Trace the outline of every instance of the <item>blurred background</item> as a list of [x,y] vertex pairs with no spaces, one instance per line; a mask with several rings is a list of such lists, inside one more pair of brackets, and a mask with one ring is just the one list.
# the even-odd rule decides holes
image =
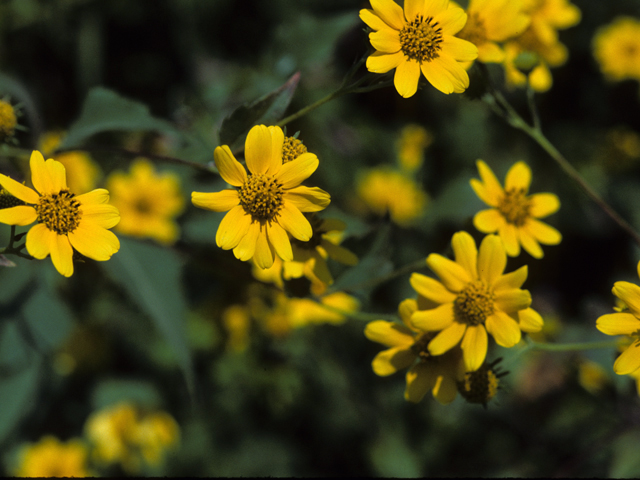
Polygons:
[[[356,268],[329,261],[334,291],[348,293],[349,308],[369,315],[353,318],[313,309],[306,278],[285,281],[284,290],[254,277],[251,266],[215,246],[215,232],[223,215],[196,209],[190,204],[190,191],[217,191],[226,187],[220,177],[172,159],[208,165],[224,119],[240,106],[272,92],[300,71],[300,78],[287,113],[292,113],[333,91],[371,45],[357,11],[370,3],[358,0],[246,0],[0,0],[0,96],[16,110],[18,127],[0,149],[0,171],[19,180],[28,180],[28,159],[31,149],[65,155],[88,189],[107,186],[116,205],[118,189],[135,189],[137,173],[151,184],[172,184],[154,194],[172,204],[157,215],[169,224],[165,237],[133,228],[117,231],[122,247],[109,262],[77,261],[72,278],[60,276],[50,262],[8,257],[17,267],[0,270],[0,475],[29,475],[35,465],[94,475],[225,476],[639,476],[640,406],[634,378],[613,375],[613,349],[560,353],[508,350],[492,345],[488,359],[504,357],[500,392],[485,408],[459,399],[444,407],[427,395],[419,405],[404,401],[404,372],[383,379],[372,372],[371,361],[383,347],[364,338],[365,318],[394,318],[400,300],[415,296],[405,273],[386,281],[373,281],[432,253],[450,254],[451,234],[464,229],[480,241],[471,219],[484,206],[468,184],[478,176],[475,160],[484,159],[502,182],[511,164],[523,159],[533,170],[532,192],[553,192],[561,199],[561,210],[547,220],[564,235],[561,245],[546,248],[540,261],[525,253],[509,260],[507,271],[529,265],[528,288],[547,325],[536,341],[579,342],[609,339],[595,329],[596,317],[613,311],[612,284],[620,279],[638,283],[636,267],[640,251],[557,167],[529,138],[507,125],[478,98],[484,84],[472,69],[470,93],[448,97],[426,84],[412,99],[402,99],[392,87],[340,98],[287,125],[321,161],[309,184],[328,190],[333,203],[320,217],[341,219],[346,225],[341,244],[361,258]],[[583,15],[579,24],[558,33],[570,53],[565,64],[552,69],[553,87],[536,97],[544,132],[586,179],[638,230],[640,220],[640,102],[638,81],[607,82],[594,58],[591,44],[597,30],[622,15],[640,18],[637,0],[576,0]],[[407,155],[417,160],[411,172],[409,211],[380,207],[365,196],[371,171],[401,171]],[[488,65],[489,78],[523,116],[528,115],[525,91],[506,87],[501,66]],[[0,225],[0,246],[8,243],[10,227]],[[134,210],[124,198],[120,212]]]

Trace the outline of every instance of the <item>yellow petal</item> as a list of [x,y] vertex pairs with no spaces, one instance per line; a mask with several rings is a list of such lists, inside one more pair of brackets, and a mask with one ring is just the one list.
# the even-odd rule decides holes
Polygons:
[[411,317],[411,323],[418,329],[426,331],[438,331],[443,330],[449,327],[453,324],[455,316],[453,307],[453,303],[445,303],[433,309],[416,311]]
[[83,207],[91,205],[101,205],[109,202],[109,191],[102,188],[98,188],[84,194],[79,195],[75,197],[81,204]]
[[418,15],[422,15],[424,11],[424,0],[404,0],[404,16],[407,21],[413,21]]
[[530,216],[537,218],[543,218],[556,212],[560,207],[560,202],[558,198],[555,194],[547,193],[537,193],[539,194],[534,194],[529,197],[531,203],[530,210]]
[[360,9],[359,16],[362,21],[366,23],[369,27],[375,31],[379,30],[390,27],[377,15],[376,15],[374,11],[370,9]]
[[398,314],[406,327],[410,329],[414,329],[411,319],[412,315],[416,312],[418,308],[416,299],[404,299],[399,305],[398,310]]
[[429,343],[428,350],[433,355],[439,355],[443,354],[458,344],[462,338],[467,328],[467,325],[459,322],[453,322],[450,326],[443,330]]
[[217,147],[214,151],[214,162],[222,179],[229,184],[236,187],[241,187],[247,179],[247,174],[245,168],[236,160],[228,146],[224,145],[221,147]]
[[261,231],[261,226],[259,222],[252,222],[249,227],[246,233],[239,242],[233,249],[233,252],[236,258],[242,261],[247,261],[254,257],[258,237]]
[[478,60],[484,63],[502,63],[505,59],[505,53],[503,49],[497,44],[493,42],[487,42],[476,46],[478,47]]
[[366,65],[367,68],[370,72],[383,74],[397,67],[403,62],[405,61],[405,54],[401,51],[389,54],[379,52],[375,52],[367,58]]
[[68,277],[72,275],[74,271],[73,260],[73,250],[69,242],[69,239],[64,235],[56,235],[50,238],[52,241],[50,245],[51,249],[50,254],[54,266],[61,275]]
[[494,338],[498,345],[508,348],[512,347],[520,341],[521,337],[521,331],[516,321],[504,312],[500,311],[497,311],[486,319],[485,325],[487,330]]
[[238,190],[226,189],[219,192],[192,192],[191,196],[194,206],[213,211],[222,212],[230,210],[239,204]]
[[377,51],[386,54],[391,54],[399,52],[401,50],[401,46],[398,32],[391,29],[385,29],[369,33],[369,38],[372,45]]
[[251,221],[251,216],[247,214],[242,207],[238,205],[228,212],[221,221],[216,234],[216,244],[223,249],[227,250],[235,248],[243,237],[248,232]]
[[496,296],[495,304],[498,309],[506,313],[514,313],[529,307],[532,301],[530,293],[528,290],[513,289],[511,290],[503,290],[497,293]]
[[[272,166],[268,173],[272,175],[276,175],[282,165],[283,155],[284,132],[280,127],[276,126],[269,126],[268,129],[271,135],[271,143],[272,147],[271,154],[271,159],[270,163]],[[273,168],[274,165],[277,168]]]
[[325,191],[317,187],[298,186],[285,192],[283,199],[285,204],[290,203],[302,212],[314,212],[322,210],[328,206],[330,202],[330,195]]
[[470,277],[474,277],[477,273],[477,262],[478,252],[475,241],[471,235],[464,231],[461,231],[454,234],[452,238],[452,246],[456,263],[460,264],[469,274]]
[[560,243],[562,239],[562,236],[560,232],[547,224],[531,218],[524,224],[524,229],[539,242],[546,245],[556,245]]
[[550,71],[548,67],[544,63],[540,63],[537,67],[536,66],[529,76],[529,81],[531,85],[534,90],[540,92],[544,92],[550,89],[553,83],[553,79]]
[[482,181],[483,191],[478,188],[481,185],[475,185],[472,181],[472,186],[479,198],[492,207],[497,207],[504,196],[504,191],[501,186],[490,167],[483,160],[477,160],[476,164]]
[[596,322],[596,328],[603,333],[609,335],[637,335],[640,331],[640,319],[630,313],[623,312],[603,315],[598,318]]
[[278,214],[278,223],[295,238],[302,241],[309,241],[313,234],[312,228],[308,221],[296,207],[290,203],[285,202]]
[[441,280],[447,289],[454,293],[459,292],[463,289],[466,284],[475,279],[460,265],[438,254],[430,254],[427,260],[427,264],[430,268]]
[[17,206],[8,208],[0,209],[0,222],[9,225],[16,225],[23,226],[28,225],[36,221],[38,216],[35,209],[32,206],[24,205]]
[[475,326],[469,326],[466,331],[462,340],[461,347],[463,351],[463,357],[466,371],[469,372],[476,371],[483,363],[486,357],[488,342],[487,333],[483,325],[477,325]]
[[245,143],[245,158],[246,164],[250,172],[254,174],[264,174],[270,169],[272,174],[280,168],[272,161],[272,138],[269,129],[264,125],[257,125],[252,127],[247,136]]
[[321,245],[325,250],[330,258],[344,265],[354,266],[358,264],[359,260],[357,256],[352,252],[345,248],[323,239]]
[[51,230],[50,230],[43,224],[37,224],[28,231],[26,238],[26,248],[30,255],[37,259],[43,259],[51,252],[51,245],[54,241],[54,237],[58,235]]
[[540,314],[531,308],[527,308],[518,312],[518,324],[521,331],[531,333],[538,332],[542,330],[544,322]]
[[404,26],[405,22],[403,10],[399,5],[392,0],[371,0],[370,2],[375,14],[379,16],[385,23],[396,30],[401,30]]
[[315,172],[319,165],[319,161],[316,155],[311,153],[303,153],[293,162],[289,162],[283,165],[276,176],[278,182],[282,185],[284,189],[290,189],[297,186]]
[[274,248],[277,255],[285,262],[293,260],[293,254],[289,238],[286,232],[279,224],[273,222],[267,225],[267,236],[269,241]]
[[371,341],[379,343],[388,347],[400,347],[409,348],[415,341],[413,333],[406,327],[397,323],[381,320],[376,320],[367,324],[364,331],[365,336]]
[[79,227],[72,232],[68,234],[68,240],[75,249],[83,255],[94,260],[103,261],[110,259],[112,255],[118,251],[120,247],[120,243],[116,235],[112,232],[104,228],[97,225],[82,222]]
[[479,212],[474,216],[473,223],[478,230],[483,233],[493,233],[498,231],[506,222],[506,220],[502,214],[496,209],[488,209]]
[[[467,14],[460,8],[455,7],[446,9],[442,9],[443,0],[425,0],[425,16],[432,16],[442,30],[443,33],[449,35],[454,35],[460,31],[463,28],[467,21]],[[437,4],[434,9],[442,10],[437,13],[433,13],[433,4]]]
[[473,43],[451,35],[444,35],[441,45],[443,50],[456,61],[470,61],[475,60],[478,56],[478,48]]
[[523,190],[525,194],[528,192],[531,180],[531,171],[528,165],[524,161],[519,161],[510,168],[506,176],[505,183],[505,190],[509,190],[513,189],[518,190]]
[[404,395],[406,400],[415,403],[420,402],[428,392],[434,388],[437,380],[436,372],[433,366],[424,362],[420,362],[412,367],[406,374],[406,387]]
[[422,296],[439,304],[443,304],[452,302],[456,299],[457,295],[449,290],[440,282],[430,277],[417,273],[413,273],[410,278],[410,283],[416,292]]
[[485,281],[488,286],[493,286],[502,274],[506,266],[507,257],[503,243],[497,235],[487,235],[483,240],[480,246],[478,258],[478,275],[481,280]]
[[640,369],[640,340],[637,340],[626,349],[617,359],[613,367],[616,374],[620,375],[624,375],[632,373],[639,369]]
[[45,162],[44,158],[40,152],[33,150],[30,160],[31,180],[36,190],[41,194],[51,194],[56,193],[66,189],[66,175],[64,166],[60,162],[50,159]]
[[543,258],[544,254],[542,249],[537,241],[531,233],[524,227],[517,229],[517,235],[520,243],[525,251],[526,251],[533,257],[538,259]]
[[507,274],[502,275],[494,284],[493,290],[497,294],[504,290],[519,289],[523,284],[526,280],[528,275],[528,268],[526,264],[515,271]]
[[457,389],[456,379],[451,375],[444,371],[438,371],[435,384],[432,390],[433,397],[442,405],[447,405],[454,401],[457,395],[458,390]]
[[91,224],[105,228],[112,228],[118,224],[120,220],[120,214],[118,210],[115,206],[106,204],[100,204],[96,205],[81,205],[80,210],[82,213],[81,224]]
[[626,304],[631,312],[637,316],[640,316],[640,287],[632,283],[624,281],[619,281],[614,283],[614,287],[612,289],[612,293]]
[[255,262],[257,266],[264,269],[269,268],[273,265],[274,261],[274,254],[272,250],[267,237],[266,232],[262,231],[258,236],[256,244],[256,249],[253,257]]
[[408,98],[414,95],[417,90],[420,73],[420,64],[416,61],[408,59],[408,58],[397,66],[394,76],[394,84],[399,94],[404,98]]
[[408,367],[415,361],[416,357],[410,350],[405,347],[395,347],[378,353],[372,362],[372,368],[375,373],[380,376],[387,376],[396,373],[397,371]]
[[437,89],[446,94],[450,94],[454,92],[454,86],[452,77],[439,61],[433,61],[423,63],[420,65],[420,69],[428,81]]
[[508,255],[512,257],[517,257],[520,253],[520,244],[516,227],[512,223],[505,222],[505,224],[499,229],[498,234],[501,240]]
[[32,204],[38,204],[40,196],[33,190],[3,174],[0,174],[0,185],[7,191],[12,195],[21,200],[27,203]]

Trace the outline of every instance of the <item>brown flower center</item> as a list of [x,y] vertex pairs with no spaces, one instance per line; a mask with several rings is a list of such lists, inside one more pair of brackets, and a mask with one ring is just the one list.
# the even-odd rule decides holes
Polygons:
[[459,393],[470,403],[478,403],[486,405],[496,394],[499,387],[499,377],[490,366],[484,365],[474,372],[467,372],[462,380],[457,383]]
[[504,196],[500,201],[498,205],[498,209],[508,222],[518,227],[523,226],[526,220],[530,217],[531,201],[526,195],[524,189],[517,189],[513,188],[504,192]]
[[431,340],[436,336],[437,332],[427,332],[419,334],[416,338],[415,341],[411,348],[412,353],[421,358],[421,360],[425,360],[433,358],[428,349],[428,345]]
[[468,283],[458,295],[454,302],[454,312],[456,319],[469,325],[476,325],[483,324],[490,315],[494,313],[495,309],[495,293],[483,282],[478,280]]
[[283,199],[284,190],[274,177],[262,174],[252,174],[239,189],[240,204],[248,214],[252,216],[253,220],[262,221],[268,221],[273,220],[284,204]]
[[407,23],[399,33],[399,37],[402,51],[407,57],[420,63],[429,62],[439,57],[439,53],[443,39],[442,35],[442,31],[437,22],[434,22],[432,17],[428,17],[423,19],[422,15],[418,15],[413,21]]
[[283,147],[283,164],[287,163],[294,160],[302,154],[307,152],[307,148],[299,139],[292,137],[287,136],[284,140]]
[[38,204],[34,205],[37,215],[37,219],[39,223],[43,223],[46,227],[60,235],[65,235],[74,231],[79,225],[82,214],[79,208],[81,203],[74,199],[75,195],[67,190],[64,190],[57,193],[41,196]]

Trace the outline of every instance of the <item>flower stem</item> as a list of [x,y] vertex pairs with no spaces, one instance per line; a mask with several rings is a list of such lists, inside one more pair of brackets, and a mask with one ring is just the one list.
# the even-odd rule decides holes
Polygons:
[[620,344],[618,340],[613,340],[593,342],[573,343],[556,344],[550,343],[540,343],[529,340],[529,348],[533,349],[551,351],[575,351],[599,349],[616,347]]
[[315,102],[286,117],[278,122],[276,125],[277,126],[281,127],[289,123],[294,121],[326,103],[348,92],[342,88],[339,88],[326,96]]

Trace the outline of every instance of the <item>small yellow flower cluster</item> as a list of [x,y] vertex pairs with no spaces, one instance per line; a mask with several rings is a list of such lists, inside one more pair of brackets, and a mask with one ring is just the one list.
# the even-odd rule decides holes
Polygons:
[[0,100],[0,140],[5,141],[13,137],[16,127],[18,124],[16,112],[13,106],[7,100]]
[[593,52],[602,72],[607,80],[614,82],[630,79],[640,81],[640,19],[629,17],[618,17],[610,24],[600,28],[596,33],[593,39]]
[[87,462],[88,458],[88,447],[81,439],[72,439],[66,442],[62,442],[50,435],[42,437],[37,443],[24,445],[20,451],[17,467],[13,473],[16,477],[85,477],[93,475],[88,468]]

